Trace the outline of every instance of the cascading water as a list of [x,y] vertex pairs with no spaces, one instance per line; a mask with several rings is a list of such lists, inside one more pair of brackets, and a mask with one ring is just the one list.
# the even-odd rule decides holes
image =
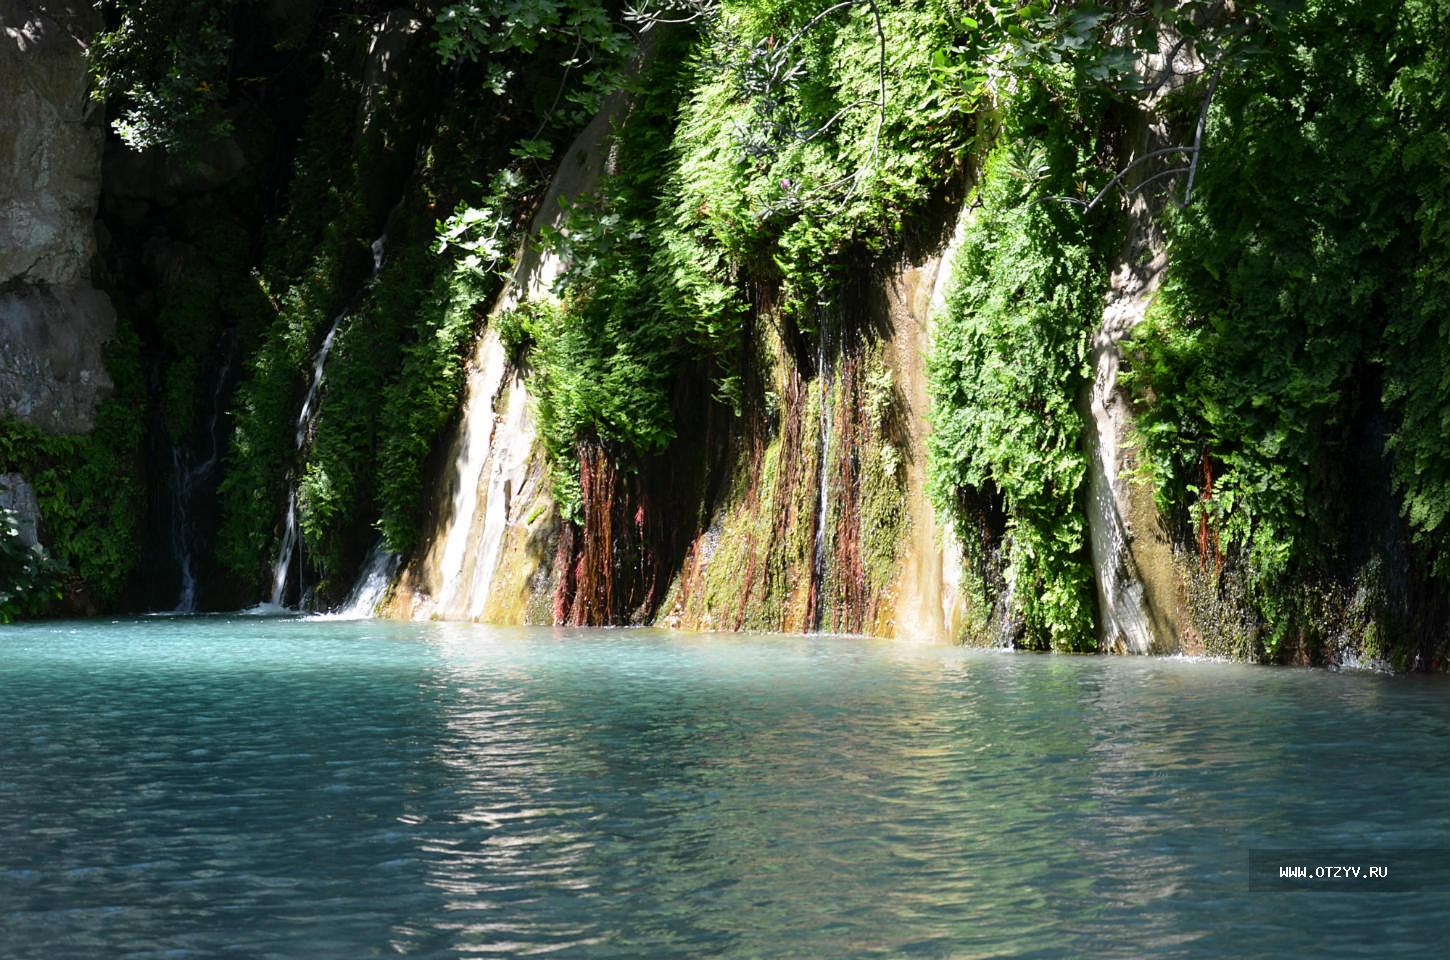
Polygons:
[[[511,363],[495,323],[490,323],[477,343],[468,367],[460,424],[447,453],[453,468],[438,492],[438,526],[404,575],[394,611],[418,619],[515,619],[532,588],[528,582],[499,574],[512,564],[535,571],[539,568],[519,561],[518,545],[551,524],[553,518],[530,399],[524,379]],[[532,231],[562,228],[566,220],[561,198],[586,195],[594,189],[611,155],[605,145],[626,99],[613,97],[568,150],[533,221]],[[560,252],[530,244],[522,248],[511,277],[490,312],[494,318],[528,299],[549,297],[565,264]]]
[[1111,273],[1099,325],[1091,340],[1088,359],[1093,376],[1080,393],[1079,408],[1086,416],[1087,489],[1086,515],[1099,615],[1099,640],[1103,649],[1135,654],[1150,654],[1158,641],[1177,633],[1165,618],[1177,604],[1176,589],[1159,585],[1151,596],[1156,571],[1172,570],[1171,545],[1156,533],[1155,509],[1145,501],[1146,488],[1133,482],[1134,450],[1138,443],[1131,402],[1119,383],[1126,341],[1147,316],[1167,261],[1166,244],[1155,227],[1151,203],[1140,195],[1130,204],[1128,232]]
[[[290,484],[285,520],[284,532],[277,559],[273,566],[273,585],[269,603],[280,608],[284,601],[288,575],[293,554],[297,551],[297,520],[296,511],[297,491],[295,479]],[[300,571],[299,565],[299,599],[301,594]]]
[[[289,476],[289,489],[283,536],[276,561],[273,566],[270,604],[279,607],[284,606],[293,557],[297,555],[298,607],[305,606],[305,587],[303,583],[303,567],[300,561],[301,548],[298,513],[298,475],[295,469]],[[350,306],[335,316],[319,348],[314,355],[310,380],[296,423],[294,435],[294,449],[300,458],[316,417],[316,404],[327,361],[342,323],[351,313]],[[378,275],[384,262],[385,237],[380,237],[372,243],[373,267],[369,282]]]
[[178,564],[180,579],[177,599],[172,613],[194,613],[198,607],[198,580],[196,572],[195,525],[192,508],[199,492],[214,472],[219,460],[222,444],[220,426],[225,389],[231,362],[230,349],[218,377],[212,400],[206,435],[206,458],[199,461],[194,451],[183,443],[173,443],[171,450],[173,469],[171,532],[172,549]]
[[344,602],[331,616],[337,619],[365,619],[373,616],[379,603],[383,598],[397,570],[401,559],[400,555],[388,551],[385,542],[380,539],[369,552],[353,588]]
[[197,584],[191,540],[189,507],[195,485],[208,472],[214,460],[195,465],[189,452],[183,445],[173,445],[172,450],[173,480],[173,504],[171,537],[173,552],[178,564],[180,580],[178,596],[172,613],[191,613],[197,610]]
[[[1003,590],[997,602],[995,614],[995,638],[992,646],[1001,649],[1012,649],[1015,644],[1020,624],[1015,608],[1016,601],[1015,597],[1017,573],[1016,568],[1009,563],[1005,565]],[[1011,554],[1010,533],[998,549],[998,556],[1003,559]]]
[[819,630],[824,622],[822,589],[824,585],[827,542],[828,504],[828,469],[833,413],[830,394],[830,379],[828,365],[828,348],[826,328],[823,323],[818,342],[816,372],[820,398],[820,427],[818,445],[818,497],[813,550],[811,596],[812,604],[810,623],[812,629]]

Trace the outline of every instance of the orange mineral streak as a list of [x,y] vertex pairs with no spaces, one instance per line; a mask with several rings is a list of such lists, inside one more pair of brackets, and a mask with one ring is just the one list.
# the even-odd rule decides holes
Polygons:
[[[1200,511],[1198,545],[1201,568],[1206,572],[1210,553],[1213,557],[1215,573],[1222,570],[1223,559],[1217,527],[1209,523],[1207,509]],[[1201,459],[1203,481],[1201,501],[1205,506],[1213,500],[1213,471],[1211,459],[1206,449],[1202,452]]]

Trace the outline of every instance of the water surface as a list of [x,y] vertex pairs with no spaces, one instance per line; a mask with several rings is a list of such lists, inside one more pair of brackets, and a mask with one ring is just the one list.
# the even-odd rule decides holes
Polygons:
[[1248,889],[1245,854],[1254,847],[1450,849],[1450,688],[1439,678],[1352,675],[1171,660],[1034,656],[823,637],[706,636],[649,631],[565,631],[227,617],[0,627],[0,957],[732,957],[1446,957],[1450,892],[1263,892]]

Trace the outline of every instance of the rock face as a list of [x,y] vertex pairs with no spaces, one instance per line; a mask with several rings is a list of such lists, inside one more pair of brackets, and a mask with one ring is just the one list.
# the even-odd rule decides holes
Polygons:
[[9,101],[0,113],[0,265],[0,282],[39,284],[67,284],[87,281],[95,243],[93,224],[100,187],[100,165],[103,130],[100,105],[89,100],[84,44],[99,25],[99,15],[85,2],[52,3],[0,0],[0,86]]
[[[733,423],[723,441],[700,421],[662,459],[642,467],[640,477],[620,476],[603,460],[581,463],[586,500],[612,529],[562,524],[550,496],[534,422],[526,368],[515,366],[492,327],[481,337],[470,367],[463,416],[447,453],[426,545],[404,571],[385,611],[394,617],[514,623],[653,622],[686,629],[836,630],[935,641],[962,637],[968,615],[961,587],[960,546],[936,518],[925,493],[926,356],[932,318],[941,305],[955,242],[868,283],[860,292],[871,332],[803,373],[787,345],[769,337],[771,360],[761,373],[780,398],[779,425],[764,435],[745,420]],[[575,143],[541,208],[536,226],[557,220],[560,197],[586,192],[608,164],[608,110]],[[528,248],[494,313],[528,297],[545,295],[562,265],[556,256]],[[595,602],[613,586],[621,595],[641,584],[609,581],[610,563],[620,551],[640,551],[624,567],[659,565],[662,579],[619,609]],[[649,522],[661,510],[674,519],[694,516],[696,486],[719,491],[700,500],[698,533],[685,532],[682,561],[669,562],[670,548]],[[602,560],[588,549],[590,537],[614,542]],[[619,518],[639,534],[639,543],[615,536]],[[602,485],[611,492],[590,502],[591,489]],[[691,510],[668,498],[682,492]]]
[[114,331],[115,315],[108,297],[98,290],[80,286],[30,288],[0,295],[0,401],[8,413],[51,433],[86,433],[93,427],[95,406],[112,385],[102,362],[102,348]]
[[934,318],[943,303],[957,242],[907,259],[894,269],[867,279],[849,295],[855,329],[847,328],[833,357],[823,346],[807,372],[784,343],[772,343],[770,368],[764,371],[779,402],[776,429],[752,432],[748,418],[735,428],[744,435],[733,444],[726,486],[715,504],[707,506],[705,531],[692,542],[657,616],[659,622],[678,629],[857,632],[912,641],[959,640],[967,634],[970,614],[962,588],[961,550],[952,531],[941,524],[926,492],[927,373],[925,368]]
[[0,409],[51,432],[88,432],[93,426],[95,405],[112,386],[102,363],[102,349],[114,332],[115,314],[108,297],[90,285],[91,264],[96,250],[95,218],[101,183],[103,110],[89,99],[85,45],[100,24],[97,12],[83,0],[53,3],[0,0],[0,87],[9,99],[0,115]]
[[[1123,185],[1129,196],[1127,236],[1113,260],[1101,322],[1091,341],[1090,358],[1093,378],[1079,399],[1088,423],[1086,446],[1089,461],[1087,515],[1098,603],[1100,647],[1105,651],[1136,654],[1169,653],[1179,650],[1183,616],[1182,575],[1148,483],[1136,478],[1141,452],[1132,403],[1118,382],[1126,340],[1146,317],[1168,261],[1162,224],[1169,201],[1165,195],[1136,192],[1154,174],[1151,165],[1129,171]],[[1161,87],[1127,128],[1123,167],[1178,143],[1160,109],[1163,98],[1203,66],[1182,53],[1176,34],[1159,37],[1160,53],[1148,60],[1148,76]]]
[[1172,548],[1162,528],[1149,485],[1133,480],[1138,452],[1131,403],[1118,384],[1124,341],[1146,315],[1166,262],[1162,242],[1141,202],[1135,209],[1127,241],[1114,266],[1101,325],[1093,337],[1090,354],[1094,380],[1087,387],[1088,521],[1098,602],[1101,649],[1136,654],[1173,652],[1177,645],[1179,600]]

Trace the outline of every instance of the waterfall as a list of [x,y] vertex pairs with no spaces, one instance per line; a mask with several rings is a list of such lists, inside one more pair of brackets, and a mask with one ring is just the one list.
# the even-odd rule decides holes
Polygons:
[[1131,405],[1118,384],[1124,342],[1147,315],[1166,261],[1165,244],[1154,230],[1146,202],[1139,198],[1132,207],[1132,222],[1111,274],[1100,321],[1090,345],[1091,381],[1084,385],[1078,403],[1086,418],[1086,449],[1088,461],[1087,521],[1100,623],[1100,645],[1104,650],[1135,654],[1149,654],[1159,642],[1177,634],[1164,616],[1176,605],[1173,588],[1163,585],[1177,578],[1162,573],[1172,569],[1171,546],[1156,533],[1156,513],[1146,488],[1131,481],[1135,447],[1141,442],[1135,436]]
[[173,553],[177,560],[180,573],[178,596],[172,613],[195,613],[198,607],[198,582],[196,573],[195,528],[192,507],[203,484],[211,477],[218,463],[222,446],[222,439],[219,432],[225,389],[231,363],[230,348],[217,378],[216,387],[213,393],[206,434],[207,456],[199,461],[193,451],[183,443],[173,443],[171,449],[173,471],[171,533]]
[[[453,467],[437,492],[437,521],[422,550],[413,558],[401,582],[395,611],[411,618],[518,620],[532,593],[531,574],[540,570],[536,556],[541,555],[555,518],[530,399],[521,372],[514,367],[492,321],[477,342],[468,366],[460,424],[448,443],[447,460]],[[613,96],[567,152],[531,224],[532,236],[545,227],[561,229],[566,221],[561,199],[586,195],[594,189],[610,155],[607,145],[612,127],[627,101]],[[528,241],[521,246],[511,276],[489,312],[494,318],[530,299],[551,297],[565,264],[558,252]]]
[[951,237],[940,252],[915,265],[907,265],[886,279],[887,304],[893,327],[890,349],[893,372],[904,404],[905,442],[903,461],[906,482],[903,507],[908,517],[910,534],[903,546],[900,578],[897,584],[894,630],[896,637],[915,640],[959,639],[969,614],[963,592],[963,549],[951,525],[937,514],[927,490],[927,415],[930,405],[925,358],[931,351],[932,325],[944,312],[948,292],[971,213],[965,206],[956,216]]
[[494,430],[493,449],[488,472],[486,494],[487,502],[494,506],[484,516],[477,543],[477,556],[468,615],[472,620],[483,617],[485,604],[491,594],[492,581],[499,567],[509,526],[525,519],[519,507],[530,502],[530,462],[532,458],[534,429],[527,398],[520,389],[506,390],[495,405],[497,424]]
[[825,580],[829,489],[828,472],[833,413],[830,394],[830,378],[828,374],[827,338],[825,325],[823,322],[818,339],[816,372],[820,399],[820,426],[818,442],[818,496],[813,551],[811,595],[812,606],[809,627],[819,631],[823,622],[823,602],[821,593]]
[[478,574],[476,521],[480,514],[487,515],[486,491],[480,488],[486,465],[494,452],[496,420],[495,407],[508,370],[507,352],[495,331],[489,328],[480,344],[469,372],[467,391],[469,402],[465,403],[460,431],[461,442],[455,462],[457,481],[450,498],[450,516],[453,520],[443,536],[441,557],[442,591],[438,596],[438,607],[463,615],[470,604],[472,582]]
[[[270,602],[275,605],[283,605],[293,555],[299,553],[298,520],[298,474],[295,468],[289,475],[289,489],[283,536],[278,555],[273,567],[273,584]],[[334,319],[320,347],[314,355],[310,383],[297,419],[294,435],[294,448],[300,458],[315,416],[314,404],[322,381],[326,363],[342,320],[349,314],[343,310]],[[298,564],[299,607],[301,603],[302,583],[302,567]]]
[[172,456],[173,476],[171,532],[172,548],[178,563],[180,576],[179,593],[172,613],[193,613],[197,607],[197,584],[191,547],[189,507],[195,482],[200,479],[198,465],[192,464],[192,458],[183,445],[173,444],[171,451]]
[[[269,603],[273,606],[282,607],[284,599],[292,555],[296,552],[297,542],[297,517],[296,513],[297,491],[295,479],[293,479],[290,486],[285,518],[284,532],[278,556],[273,566],[273,585]],[[300,572],[299,567],[299,600],[301,591]]]
[[1020,621],[1015,612],[1016,578],[1016,567],[1004,559],[1011,554],[1011,535],[1007,534],[997,552],[1004,567],[1004,583],[1002,592],[995,606],[993,615],[995,636],[992,646],[999,649],[1012,649],[1020,627]]
[[329,616],[338,619],[363,619],[372,617],[378,604],[386,593],[401,560],[400,555],[388,551],[385,542],[380,539],[370,550],[351,591],[342,605]]
[[1122,434],[1128,426],[1128,410],[1115,390],[1120,360],[1118,340],[1123,334],[1111,328],[1095,337],[1090,356],[1095,376],[1088,389],[1090,418],[1087,438],[1088,460],[1088,522],[1101,622],[1101,640],[1106,648],[1136,654],[1150,653],[1154,638],[1146,607],[1143,585],[1134,564],[1131,549],[1133,537],[1127,521],[1126,480],[1120,476],[1119,464],[1123,456]]
[[[283,536],[277,557],[273,565],[270,604],[283,607],[294,554],[298,556],[298,607],[304,606],[303,570],[300,560],[301,546],[298,517],[298,471],[295,467],[289,475],[289,489]],[[294,446],[299,462],[316,416],[316,405],[327,361],[342,323],[351,313],[350,305],[335,316],[319,348],[314,354],[309,385],[296,421],[294,436]],[[372,242],[373,268],[368,283],[378,275],[384,262],[385,236]]]

